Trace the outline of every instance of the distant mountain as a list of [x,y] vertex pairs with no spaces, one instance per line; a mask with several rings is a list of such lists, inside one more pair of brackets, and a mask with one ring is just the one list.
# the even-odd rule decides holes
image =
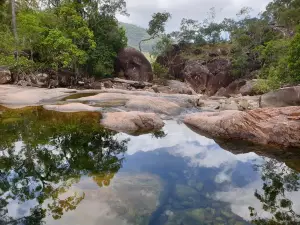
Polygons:
[[[139,44],[140,40],[144,39],[149,38],[149,36],[146,31],[146,29],[133,24],[124,23],[120,22],[120,26],[122,26],[125,28],[127,39],[128,37],[128,46],[138,49],[139,49]],[[157,41],[157,39],[153,40],[152,40],[145,42],[142,43],[142,51],[145,52],[152,52],[153,47]]]

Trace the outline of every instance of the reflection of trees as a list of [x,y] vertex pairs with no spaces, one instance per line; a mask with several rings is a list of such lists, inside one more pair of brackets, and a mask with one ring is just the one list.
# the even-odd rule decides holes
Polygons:
[[158,130],[160,131],[156,131],[152,133],[152,137],[154,138],[161,139],[166,137],[167,136],[167,132],[166,134],[163,130]]
[[255,196],[262,204],[263,210],[271,214],[271,218],[260,218],[258,214],[253,207],[249,207],[251,217],[254,224],[261,225],[291,225],[295,225],[300,223],[300,215],[296,214],[293,209],[293,202],[286,196],[288,192],[299,191],[299,176],[298,172],[291,169],[282,164],[275,160],[267,160],[264,164],[258,167],[261,171],[261,176],[263,183],[262,192],[256,191]]
[[[99,186],[108,185],[116,172],[121,168],[123,158],[123,154],[127,149],[126,145],[127,141],[118,142],[114,137],[114,132],[104,130],[99,124],[100,115],[97,113],[62,113],[44,110],[42,107],[33,107],[17,110],[8,110],[0,115],[0,219],[0,224],[41,224],[43,219],[48,214],[52,215],[54,219],[58,219],[62,216],[64,212],[75,209],[80,202],[84,198],[84,194],[74,193],[70,194],[68,191],[71,185],[79,181],[81,176],[86,175],[91,176]],[[12,201],[20,203],[25,202],[31,200],[36,200],[35,204],[31,209],[29,215],[21,218],[9,218],[6,206]],[[14,147],[16,142],[22,143],[18,148]],[[69,195],[63,199],[58,198],[63,194]]]

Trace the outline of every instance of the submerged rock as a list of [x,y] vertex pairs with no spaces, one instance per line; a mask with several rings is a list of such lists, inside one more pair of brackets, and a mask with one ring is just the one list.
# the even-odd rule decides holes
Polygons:
[[161,129],[164,125],[164,123],[159,116],[153,113],[147,113],[135,111],[131,111],[133,112],[113,112],[104,114],[104,118],[101,120],[101,124],[110,129],[115,131],[127,133],[131,134],[140,133],[145,133]]
[[235,140],[243,140],[266,145],[273,145],[285,147],[300,147],[300,107],[287,107],[283,108],[275,108],[257,109],[245,112],[235,110],[231,110],[219,112],[206,112],[187,115],[184,120],[185,123],[194,127],[202,134],[211,137],[221,138]]

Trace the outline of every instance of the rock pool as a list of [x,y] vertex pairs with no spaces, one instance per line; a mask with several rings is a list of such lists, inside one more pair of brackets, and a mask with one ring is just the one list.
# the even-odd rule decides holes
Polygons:
[[233,148],[231,144],[212,140],[195,133],[183,124],[173,120],[166,121],[163,130],[139,136],[132,136],[107,130],[99,125],[101,114],[94,112],[64,113],[45,110],[41,107],[28,107],[16,110],[0,109],[0,224],[95,225],[128,225],[152,225],[227,224],[231,225],[256,224],[299,224],[300,204],[299,181],[300,155],[293,151],[272,150],[262,151],[256,146],[237,145]]

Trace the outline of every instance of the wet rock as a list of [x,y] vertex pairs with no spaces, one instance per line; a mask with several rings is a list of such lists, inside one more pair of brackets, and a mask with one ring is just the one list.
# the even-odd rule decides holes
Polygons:
[[101,120],[101,124],[110,129],[115,131],[127,133],[131,134],[138,133],[145,133],[161,129],[164,125],[164,123],[159,116],[153,113],[147,113],[135,111],[131,111],[133,112],[117,112],[107,113],[103,115],[105,117]]
[[295,107],[273,108],[257,109],[244,112],[232,110],[217,112],[206,112],[187,115],[184,120],[186,124],[196,128],[200,133],[213,138],[222,138],[232,140],[242,140],[265,145],[274,145],[284,147],[300,147],[300,107],[294,106]]
[[148,82],[153,80],[153,76],[151,64],[150,63],[144,55],[139,51],[133,48],[129,47],[128,48],[122,49],[118,54],[117,58],[115,62],[115,72],[117,75],[121,72],[123,72],[126,79],[138,81],[144,81]]
[[293,86],[295,87],[290,87],[284,88],[267,93],[261,96],[260,103],[260,107],[264,108],[269,107],[281,107],[292,106],[296,106],[300,105],[300,86]]
[[11,72],[7,69],[1,69],[0,67],[0,84],[6,84],[11,82],[12,81],[12,77]]

